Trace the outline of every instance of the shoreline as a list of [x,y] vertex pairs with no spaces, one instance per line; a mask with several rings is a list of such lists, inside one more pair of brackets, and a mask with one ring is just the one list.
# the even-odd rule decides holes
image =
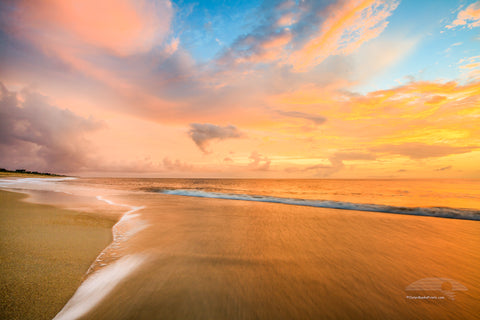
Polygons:
[[85,279],[88,270],[102,251],[113,242],[112,227],[116,224],[115,220],[78,211],[59,208],[51,205],[37,204],[25,201],[29,197],[22,193],[0,190],[0,218],[2,222],[0,226],[0,257],[2,261],[2,271],[0,275],[0,299],[2,303],[0,307],[0,318],[11,319],[51,319],[62,309]]

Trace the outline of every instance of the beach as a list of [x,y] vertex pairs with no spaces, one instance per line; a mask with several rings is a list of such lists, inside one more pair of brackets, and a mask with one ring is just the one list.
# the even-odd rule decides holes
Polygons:
[[98,255],[112,240],[111,227],[115,222],[111,219],[102,218],[80,212],[63,209],[47,205],[29,203],[24,201],[28,195],[4,191],[0,191],[0,259],[1,263],[0,282],[0,319],[52,319],[62,308],[82,282],[88,269]]
[[84,0],[0,0],[0,320],[309,320],[480,320],[480,0],[445,1],[411,0],[248,0],[242,1],[126,0],[106,1]]
[[[480,226],[477,221],[472,221],[305,207],[266,203],[195,198],[164,195],[135,195],[122,200],[141,201],[147,206],[141,212],[142,218],[152,223],[150,227],[135,235],[123,247],[123,258],[98,274],[99,278],[111,278],[121,267],[130,271],[113,286],[98,286],[94,292],[108,296],[89,310],[90,301],[78,299],[70,308],[85,311],[78,319],[477,319],[479,309],[477,301],[480,296],[480,278],[476,269],[480,260]],[[466,285],[469,291],[456,293],[456,301],[414,301],[406,297],[414,294],[405,291],[409,284],[432,276],[441,279],[452,279]],[[69,319],[68,307],[59,319]],[[440,297],[443,293],[437,290],[436,295]],[[415,292],[415,297],[424,294]]]
[[[27,179],[0,181],[2,187],[28,193],[30,197],[10,192],[2,192],[2,254],[2,293],[2,318],[10,319],[188,319],[478,319],[480,292],[480,230],[478,204],[478,181],[404,181],[248,180],[61,178],[57,179]],[[391,211],[373,213],[369,208]]]

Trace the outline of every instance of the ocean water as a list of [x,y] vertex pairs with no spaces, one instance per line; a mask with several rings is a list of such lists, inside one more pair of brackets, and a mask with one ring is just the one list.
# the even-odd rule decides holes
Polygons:
[[57,179],[37,179],[1,180],[0,187],[31,194],[30,201],[44,203],[116,217],[118,222],[113,228],[114,241],[98,257],[89,270],[86,279],[55,319],[480,319],[480,180],[297,180],[219,179]]

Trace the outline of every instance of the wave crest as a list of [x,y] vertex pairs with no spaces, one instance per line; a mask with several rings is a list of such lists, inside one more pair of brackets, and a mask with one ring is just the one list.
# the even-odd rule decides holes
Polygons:
[[159,190],[152,190],[155,192],[172,195],[220,199],[250,201],[276,203],[303,206],[349,210],[376,212],[436,217],[471,220],[480,221],[480,211],[476,210],[465,209],[444,207],[408,207],[394,206],[379,204],[368,204],[347,202],[327,200],[318,200],[278,197],[258,195],[236,194],[202,191],[204,190],[176,189],[163,189]]

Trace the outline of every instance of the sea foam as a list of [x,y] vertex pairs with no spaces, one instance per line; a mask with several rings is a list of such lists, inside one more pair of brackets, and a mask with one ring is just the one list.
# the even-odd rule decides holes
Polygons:
[[277,197],[260,195],[235,194],[214,192],[210,192],[201,190],[179,189],[166,189],[155,191],[164,194],[185,196],[196,197],[247,201],[264,202],[303,206],[349,210],[376,212],[412,215],[437,217],[480,221],[480,211],[476,210],[444,207],[411,207],[393,206],[381,204],[369,204],[327,200],[319,200]]
[[126,256],[98,271],[85,280],[77,290],[73,296],[63,308],[56,316],[53,320],[71,320],[80,318],[89,312],[97,305],[110,293],[129,275],[139,268],[145,262],[147,257],[141,254]]
[[[101,192],[112,193],[112,190],[87,187],[79,185],[62,184],[63,181],[75,180],[77,178],[67,177],[55,178],[31,178],[9,179],[0,179],[0,188],[21,192],[38,191],[59,192],[74,196],[81,196],[89,199],[93,198],[114,206],[124,207],[126,210],[120,219],[112,228],[113,240],[111,244],[101,252],[87,272],[87,275],[91,273],[78,289],[74,295],[57,315],[54,319],[77,319],[82,317],[99,303],[126,277],[137,269],[146,259],[146,255],[132,255],[123,257],[110,264],[104,264],[103,260],[109,250],[118,248],[121,243],[129,239],[133,235],[149,226],[144,220],[140,219],[140,215],[138,211],[146,207],[143,206],[134,206],[121,203],[117,203],[102,196],[95,196],[95,192]],[[102,266],[96,270],[95,266]],[[118,193],[117,189],[114,193]]]
[[125,241],[136,233],[144,229],[149,226],[145,222],[145,221],[137,219],[132,224],[131,220],[140,216],[139,214],[134,214],[134,212],[138,211],[145,208],[145,206],[133,206],[125,204],[120,204],[104,198],[101,196],[96,196],[97,200],[103,201],[111,205],[125,207],[129,209],[113,227],[112,230],[113,236],[113,240],[112,245],[114,246],[119,244],[119,242]]

